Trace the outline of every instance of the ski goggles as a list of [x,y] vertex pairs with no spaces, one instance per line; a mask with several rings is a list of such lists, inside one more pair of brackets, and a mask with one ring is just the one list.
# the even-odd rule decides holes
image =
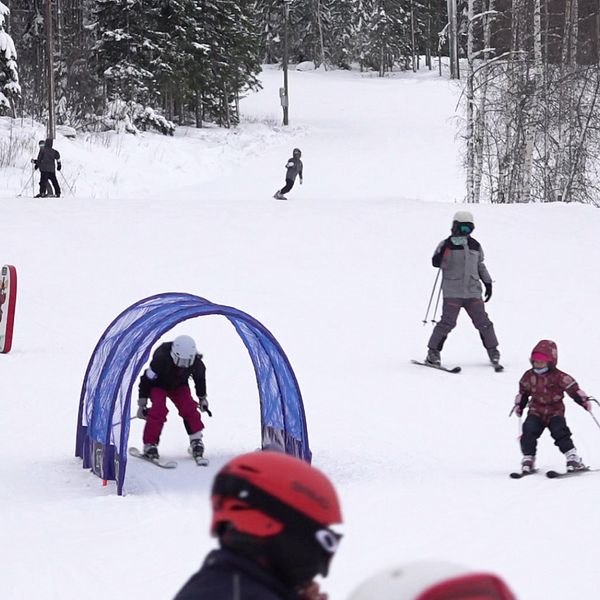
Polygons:
[[498,577],[492,574],[484,573],[475,573],[453,578],[433,586],[428,589],[423,593],[415,598],[415,600],[516,600],[515,596],[503,581]]
[[474,228],[473,224],[469,223],[460,223],[458,226],[458,231],[459,233],[468,235],[469,234],[474,230]]
[[337,533],[330,529],[324,528],[325,529],[320,529],[315,532],[315,539],[324,550],[328,553],[333,555],[338,549],[342,538],[342,534]]

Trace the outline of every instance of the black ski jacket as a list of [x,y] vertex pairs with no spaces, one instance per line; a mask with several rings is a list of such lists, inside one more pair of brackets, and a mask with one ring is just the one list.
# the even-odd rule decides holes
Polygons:
[[219,549],[211,552],[206,558],[200,570],[192,576],[176,596],[174,600],[297,600],[298,593],[290,589],[272,575],[263,569],[255,562],[227,549]]
[[43,148],[40,149],[35,163],[40,171],[47,172],[55,172],[56,165],[56,161],[60,161],[60,153],[52,148],[53,143],[53,139],[47,139]]
[[170,354],[172,342],[167,342],[160,345],[154,353],[150,365],[142,374],[139,384],[139,398],[149,398],[151,389],[155,387],[170,391],[188,384],[188,380],[192,376],[195,386],[196,393],[198,397],[206,396],[205,366],[202,360],[202,355],[198,354],[192,365],[187,368],[176,367]]

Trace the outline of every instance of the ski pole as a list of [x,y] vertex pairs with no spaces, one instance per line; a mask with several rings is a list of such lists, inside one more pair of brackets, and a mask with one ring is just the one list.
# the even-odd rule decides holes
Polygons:
[[437,322],[435,318],[438,311],[438,308],[442,291],[442,287],[441,284],[438,290],[438,294],[437,297],[434,311],[432,321],[430,322],[435,323]]
[[31,181],[33,186],[33,172],[32,174],[28,179],[23,187],[17,196],[17,197],[21,197],[29,184],[30,180]]
[[59,172],[64,182],[67,186],[71,194],[74,195],[74,193],[73,189],[69,184],[66,178],[62,173],[60,170]]
[[423,324],[427,324],[427,319],[431,306],[433,298],[439,277],[440,273],[440,269],[438,269],[431,293],[430,297],[425,316],[423,320]]

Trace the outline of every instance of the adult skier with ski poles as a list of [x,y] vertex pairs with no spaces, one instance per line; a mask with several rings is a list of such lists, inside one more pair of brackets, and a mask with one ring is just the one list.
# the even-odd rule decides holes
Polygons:
[[49,180],[52,184],[55,197],[60,197],[61,191],[56,175],[56,170],[60,171],[62,166],[59,152],[53,149],[53,140],[48,137],[40,149],[37,157],[34,161],[34,165],[35,169],[39,169],[41,174],[39,186],[39,194],[35,197],[47,197],[47,186]]

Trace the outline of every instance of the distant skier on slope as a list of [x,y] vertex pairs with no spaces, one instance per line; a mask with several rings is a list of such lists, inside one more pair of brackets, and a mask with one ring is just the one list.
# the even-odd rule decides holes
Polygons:
[[565,392],[577,403],[587,410],[591,411],[591,401],[571,376],[557,369],[557,346],[552,340],[541,340],[533,349],[530,360],[533,367],[524,373],[519,382],[519,392],[515,399],[515,413],[520,417],[529,403],[528,415],[523,424],[520,443],[523,456],[521,464],[522,472],[531,473],[535,468],[537,441],[545,429],[548,428],[556,445],[566,458],[567,472],[586,469],[574,446],[564,415],[565,409],[563,398]]
[[[46,183],[45,196],[54,196],[54,190],[49,180]],[[40,140],[38,144],[39,149],[37,154],[44,148],[45,144],[45,140]],[[37,158],[31,160],[37,170]],[[35,197],[41,197],[41,194],[39,194]],[[41,179],[40,182],[41,184]]]
[[56,170],[61,171],[61,166],[60,153],[53,148],[53,140],[49,138],[44,142],[44,146],[40,148],[38,155],[34,162],[35,169],[39,169],[41,174],[39,186],[39,194],[35,197],[47,197],[47,184],[49,180],[52,184],[56,197],[60,197],[61,191],[56,175]]
[[286,200],[284,194],[291,190],[298,175],[300,183],[301,185],[303,182],[303,164],[301,160],[301,150],[298,148],[294,148],[292,157],[286,162],[286,182],[285,186],[276,192],[273,197],[276,199]]
[[[466,310],[474,325],[478,330],[484,346],[493,365],[499,365],[500,355],[494,327],[485,310],[484,303],[489,301],[492,295],[492,279],[484,263],[484,254],[480,243],[470,236],[475,227],[472,213],[465,211],[459,211],[454,216],[450,236],[441,242],[436,249],[432,259],[433,266],[442,270],[443,309],[440,321],[436,324],[428,343],[428,351],[425,363],[438,366],[442,363],[440,354],[448,334],[455,328],[461,307]],[[481,280],[485,288],[485,300],[481,299],[482,291]]]
[[[202,438],[203,423],[197,408],[202,412],[210,412],[206,393],[205,366],[200,355],[197,351],[195,342],[190,336],[180,335],[172,342],[163,343],[155,351],[149,366],[143,373],[139,381],[138,417],[147,421],[143,431],[144,455],[150,459],[159,459],[158,446],[161,433],[168,414],[166,401],[169,397],[177,408],[183,420],[190,439],[190,452],[197,463],[203,457],[204,449]],[[193,400],[188,383],[189,377],[193,377],[198,403]],[[148,400],[152,403],[148,409]]]
[[259,451],[238,456],[229,461],[217,474],[213,482],[211,495],[212,515],[211,534],[218,539],[220,548],[209,553],[199,571],[192,576],[175,597],[175,600],[327,600],[328,595],[320,590],[313,578],[328,575],[330,564],[338,548],[341,536],[331,528],[342,523],[341,509],[335,488],[325,474],[301,460],[279,452]]

